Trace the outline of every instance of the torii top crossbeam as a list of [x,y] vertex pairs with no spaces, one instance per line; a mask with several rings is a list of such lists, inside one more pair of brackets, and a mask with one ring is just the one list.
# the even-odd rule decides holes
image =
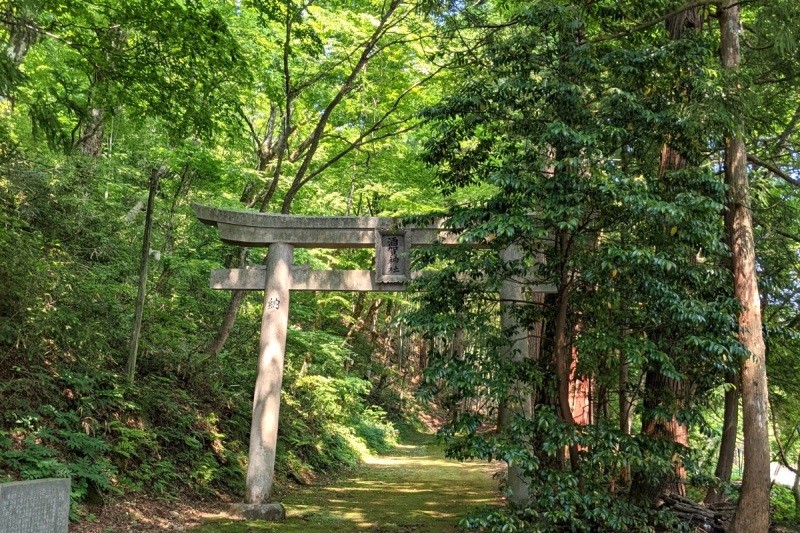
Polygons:
[[407,246],[411,247],[437,244],[450,245],[459,244],[458,238],[440,223],[423,227],[405,224],[400,219],[383,217],[325,216],[313,216],[255,213],[220,209],[194,204],[193,208],[198,219],[204,223],[218,227],[221,239],[227,243],[250,247],[264,247],[277,242],[284,243],[303,248],[368,248],[377,245],[379,235],[403,235]]
[[[266,214],[218,209],[194,204],[194,211],[200,221],[218,228],[221,239],[226,243],[250,247],[265,247],[277,243],[306,248],[376,248],[376,270],[345,270],[311,271],[307,267],[292,265],[290,275],[291,290],[373,291],[403,291],[412,275],[408,267],[408,248],[419,246],[429,246],[434,244],[451,245],[459,244],[458,238],[440,223],[422,227],[405,224],[399,219],[384,217],[316,216]],[[246,268],[214,270],[211,275],[211,288],[233,290],[263,290],[266,282],[265,266],[251,266]]]

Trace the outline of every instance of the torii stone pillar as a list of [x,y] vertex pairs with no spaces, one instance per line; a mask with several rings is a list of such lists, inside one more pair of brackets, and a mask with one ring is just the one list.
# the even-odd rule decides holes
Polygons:
[[254,394],[246,482],[245,504],[262,504],[270,499],[273,482],[277,439],[281,389],[282,385],[290,295],[293,246],[285,243],[272,243],[269,248],[266,264],[266,279],[259,346],[258,370]]
[[[524,300],[524,280],[518,280],[508,277],[501,282],[500,293],[500,316],[501,328],[505,331],[511,331],[510,344],[508,348],[508,352],[502,355],[509,358],[516,363],[530,356],[530,340],[528,336],[528,332],[520,328],[514,312],[514,307]],[[513,416],[513,411],[519,410],[524,417],[530,419],[533,413],[533,407],[531,395],[520,383],[512,383],[508,396],[508,403],[500,406],[508,412],[501,414],[498,424],[498,430],[502,431],[509,425]],[[528,503],[530,496],[530,478],[524,475],[522,466],[512,463],[508,468],[508,475],[507,486],[509,493],[509,500],[515,508],[524,508]],[[524,256],[518,246],[512,246],[500,252],[501,259],[506,263],[520,260]]]

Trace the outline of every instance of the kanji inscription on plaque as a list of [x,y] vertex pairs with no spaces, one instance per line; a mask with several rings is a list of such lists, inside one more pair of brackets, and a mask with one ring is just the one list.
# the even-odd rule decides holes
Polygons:
[[405,283],[408,278],[408,265],[407,250],[405,234],[401,233],[383,234],[381,232],[378,242],[378,246],[376,252],[376,267],[377,281],[380,283]]

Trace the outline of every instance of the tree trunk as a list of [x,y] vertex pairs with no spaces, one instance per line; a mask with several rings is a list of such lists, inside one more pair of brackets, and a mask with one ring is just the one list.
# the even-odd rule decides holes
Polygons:
[[103,129],[104,109],[93,107],[90,111],[88,122],[85,125],[80,141],[80,145],[82,154],[89,157],[98,158],[102,155],[103,147]]
[[632,401],[629,395],[629,365],[626,357],[624,353],[620,353],[619,374],[619,411],[620,429],[625,435],[630,435],[632,431],[632,414],[633,408]]
[[148,198],[145,217],[145,225],[140,258],[139,281],[134,320],[130,338],[126,374],[127,380],[133,383],[135,376],[139,340],[146,294],[146,289],[148,270],[148,265],[155,198],[161,176],[167,170],[162,167],[152,171],[150,176]]
[[[620,352],[619,359],[619,424],[621,432],[626,435],[631,435],[632,431],[633,411],[633,402],[630,393],[629,385],[630,379],[630,369],[627,357],[624,352]],[[620,471],[620,485],[622,490],[627,490],[630,486],[632,480],[631,475],[631,468],[629,464],[624,464]]]
[[[675,416],[668,420],[648,418],[646,413],[653,409],[666,406],[674,412],[680,405],[687,385],[678,380],[672,379],[661,374],[661,370],[650,365],[646,370],[645,382],[646,386],[643,400],[645,411],[642,422],[642,433],[651,437],[670,440],[675,443],[684,445],[688,444],[688,432],[685,425],[679,424]],[[655,480],[651,479],[645,480],[637,474],[632,489],[638,498],[647,497],[654,500],[664,491],[685,496],[685,487],[682,481],[685,477],[685,469],[680,461],[675,466],[675,479]],[[690,31],[698,30],[702,25],[703,18],[697,13],[697,8],[692,8],[666,18],[665,25],[671,40],[681,39]],[[662,146],[659,165],[659,180],[667,180],[669,172],[681,170],[686,167],[686,161],[682,154],[667,139]]]
[[[740,304],[738,321],[740,341],[750,354],[741,364],[741,375],[743,414],[744,468],[741,494],[737,510],[729,531],[735,533],[767,531],[770,523],[769,510],[770,477],[769,472],[770,452],[767,419],[768,400],[766,367],[759,294],[757,282],[755,248],[746,164],[746,148],[739,132],[725,140],[725,179],[728,190],[728,209],[731,222],[729,239],[732,255],[734,293]],[[741,28],[739,4],[729,0],[725,0],[720,7],[721,57],[723,69],[733,70],[738,68],[740,60],[739,35]]]
[[[569,350],[570,354],[569,371],[569,403],[571,414],[575,424],[582,425],[590,425],[594,423],[594,417],[592,397],[592,381],[590,377],[584,376],[580,376],[577,371],[579,354],[574,342]],[[581,327],[577,323],[573,330],[573,336],[577,334]]]
[[[683,402],[684,386],[683,382],[666,376],[659,371],[647,372],[645,380],[645,390],[649,392],[644,395],[645,414],[660,407],[668,406],[673,410],[680,408]],[[686,425],[678,422],[677,418],[673,415],[669,420],[655,417],[650,417],[643,419],[643,433],[651,437],[668,440],[673,443],[688,446],[688,430]],[[679,459],[674,466],[674,477],[659,481],[659,493],[665,492],[682,496],[686,495],[684,480],[686,476],[685,467]],[[655,498],[658,494],[653,494]]]
[[[730,483],[734,460],[738,423],[739,388],[737,376],[729,375],[727,380],[731,387],[725,393],[723,427],[718,460],[715,472],[715,476],[720,484]],[[727,499],[718,484],[710,487],[704,500],[704,504],[721,503]]]
[[212,356],[218,355],[222,350],[229,336],[235,321],[238,310],[246,295],[247,291],[243,290],[233,290],[232,294],[227,308],[214,339],[205,352]]
[[793,485],[792,490],[795,506],[795,521],[800,523],[800,453],[799,452],[796,465],[795,478]]
[[[556,242],[559,247],[559,252],[561,257],[559,291],[557,295],[556,314],[553,341],[553,359],[557,384],[557,395],[558,411],[560,418],[569,425],[575,425],[570,404],[570,364],[571,354],[570,343],[571,337],[568,316],[569,312],[570,274],[567,264],[569,256],[570,236],[566,231],[559,230],[556,237]],[[573,472],[577,472],[579,460],[577,446],[571,445],[568,450],[570,464]]]

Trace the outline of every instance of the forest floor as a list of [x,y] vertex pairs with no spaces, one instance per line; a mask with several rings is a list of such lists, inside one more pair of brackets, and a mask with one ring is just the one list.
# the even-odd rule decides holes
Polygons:
[[501,497],[492,475],[497,468],[482,462],[460,462],[445,459],[441,448],[437,446],[431,436],[422,435],[406,439],[388,454],[372,457],[348,476],[329,485],[304,487],[287,492],[282,499],[288,519],[282,524],[237,521],[225,516],[209,518],[205,524],[190,531],[201,533],[220,533],[254,531],[307,532],[356,531],[361,530],[385,532],[445,532],[458,531],[458,521],[471,511],[481,506],[500,504]]
[[364,463],[337,480],[308,486],[295,486],[281,491],[280,500],[286,508],[286,523],[248,522],[236,520],[227,513],[228,504],[218,501],[199,501],[177,500],[169,502],[132,498],[95,508],[96,518],[71,524],[71,533],[105,533],[111,531],[191,531],[197,533],[279,532],[284,533],[367,531],[412,533],[457,532],[460,519],[481,506],[501,504],[502,498],[497,481],[492,477],[502,466],[477,461],[463,463],[445,458],[442,449],[431,435],[415,435],[406,438],[389,453],[367,458]]

